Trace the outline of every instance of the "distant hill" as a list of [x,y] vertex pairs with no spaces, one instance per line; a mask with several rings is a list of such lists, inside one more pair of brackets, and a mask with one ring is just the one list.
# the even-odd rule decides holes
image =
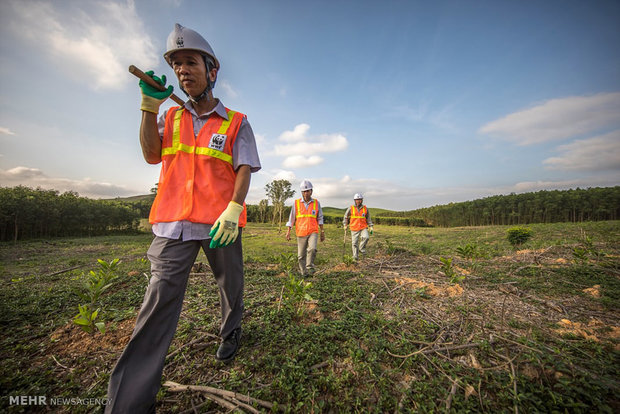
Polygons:
[[[536,192],[493,196],[469,201],[453,203],[406,211],[398,211],[376,208],[369,208],[373,221],[378,224],[391,224],[413,226],[422,226],[426,225],[451,227],[456,226],[505,225],[513,225],[537,223],[618,220],[620,216],[620,186],[611,187],[562,190],[545,190]],[[327,223],[338,223],[343,216],[346,208],[323,207],[323,211]],[[139,204],[152,201],[152,195],[141,195],[115,199]],[[248,210],[248,219],[255,217],[249,214],[259,207],[249,205]],[[286,209],[288,214],[290,204]]]
[[144,195],[139,195],[127,197],[119,197],[108,200],[114,200],[130,202],[136,202],[146,200],[151,200],[155,197],[151,194],[148,194]]

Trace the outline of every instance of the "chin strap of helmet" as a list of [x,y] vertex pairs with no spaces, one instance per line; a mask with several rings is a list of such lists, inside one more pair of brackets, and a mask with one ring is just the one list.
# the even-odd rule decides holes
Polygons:
[[184,94],[193,102],[196,103],[205,98],[209,101],[209,92],[214,88],[215,82],[210,80],[209,75],[210,71],[214,66],[209,60],[206,56],[203,56],[206,68],[207,78],[207,86],[203,92],[197,97],[193,97],[188,94],[181,85],[179,85]]

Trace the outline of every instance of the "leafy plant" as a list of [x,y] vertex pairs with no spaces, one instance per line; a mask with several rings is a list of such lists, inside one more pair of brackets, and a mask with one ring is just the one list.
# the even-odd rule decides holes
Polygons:
[[532,232],[529,228],[519,227],[513,227],[507,231],[507,238],[511,245],[516,247],[521,245],[528,241],[532,236]]
[[464,280],[465,276],[458,274],[454,269],[452,262],[452,258],[448,258],[440,257],[441,263],[442,261],[441,270],[446,276],[450,278],[450,284],[457,284]]
[[572,253],[574,262],[580,264],[586,264],[588,261],[588,250],[580,247],[574,247]]
[[305,302],[313,300],[311,296],[307,293],[313,284],[311,282],[307,282],[302,278],[297,279],[295,276],[295,271],[297,264],[297,255],[293,253],[281,253],[278,259],[281,269],[289,276],[282,289],[282,302],[285,307],[293,311],[296,316],[302,316],[304,311],[303,306]]
[[292,253],[281,253],[277,259],[279,264],[282,271],[288,274],[294,271],[297,265],[297,258],[296,254]]
[[304,311],[303,305],[307,301],[311,301],[314,299],[308,294],[308,290],[312,287],[312,282],[307,282],[302,278],[297,279],[293,273],[291,272],[284,286],[283,299],[285,306],[294,311],[295,315],[299,317],[303,315]]
[[407,251],[407,250],[402,248],[395,245],[388,239],[385,240],[386,245],[385,249],[387,254],[389,255],[393,255],[399,253],[403,253]]
[[352,265],[355,263],[355,259],[350,255],[345,255],[342,260],[345,265],[350,266],[348,265]]
[[91,306],[88,304],[85,305],[78,305],[79,313],[74,317],[73,321],[78,325],[85,331],[92,334],[95,332],[95,328],[104,335],[105,332],[105,323],[100,321],[96,321],[99,315],[99,308],[91,312]]
[[586,235],[582,228],[581,233],[581,246],[575,247],[572,253],[575,263],[580,264],[587,264],[591,256],[597,259],[604,259],[605,254],[597,249],[594,245],[592,237]]
[[480,253],[479,252],[478,246],[474,244],[469,243],[465,245],[457,247],[456,250],[459,255],[460,256],[465,259],[473,259],[477,257],[479,257]]
[[417,288],[413,290],[413,293],[414,295],[423,299],[430,299],[431,297],[432,296],[428,293],[427,292],[428,287],[426,286],[418,288]]
[[105,323],[98,320],[100,313],[100,299],[103,293],[113,285],[113,281],[118,279],[117,270],[119,259],[115,259],[109,262],[98,259],[98,263],[100,267],[96,272],[91,270],[87,275],[83,275],[82,291],[76,291],[76,293],[85,304],[78,304],[79,313],[74,317],[73,322],[86,332],[94,334],[97,330],[103,334],[105,331]]

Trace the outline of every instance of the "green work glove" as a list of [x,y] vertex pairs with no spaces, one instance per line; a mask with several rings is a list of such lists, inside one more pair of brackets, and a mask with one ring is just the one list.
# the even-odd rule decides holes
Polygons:
[[233,201],[230,201],[227,207],[215,222],[209,234],[212,238],[209,246],[212,248],[224,247],[234,242],[238,235],[238,228],[239,218],[243,210],[243,206]]
[[[171,85],[164,91],[160,91],[144,82],[143,80],[139,80],[139,84],[142,94],[141,110],[158,114],[160,105],[173,93],[173,86]],[[149,76],[162,86],[165,86],[166,82],[166,76],[162,74],[161,78],[154,76],[154,71],[149,71],[144,73]]]

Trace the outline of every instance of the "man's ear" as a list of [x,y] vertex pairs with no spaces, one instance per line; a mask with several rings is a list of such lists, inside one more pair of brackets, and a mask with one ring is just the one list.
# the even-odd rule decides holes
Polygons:
[[215,82],[217,78],[217,74],[218,70],[217,68],[212,68],[210,72],[209,73],[209,77],[212,82]]

